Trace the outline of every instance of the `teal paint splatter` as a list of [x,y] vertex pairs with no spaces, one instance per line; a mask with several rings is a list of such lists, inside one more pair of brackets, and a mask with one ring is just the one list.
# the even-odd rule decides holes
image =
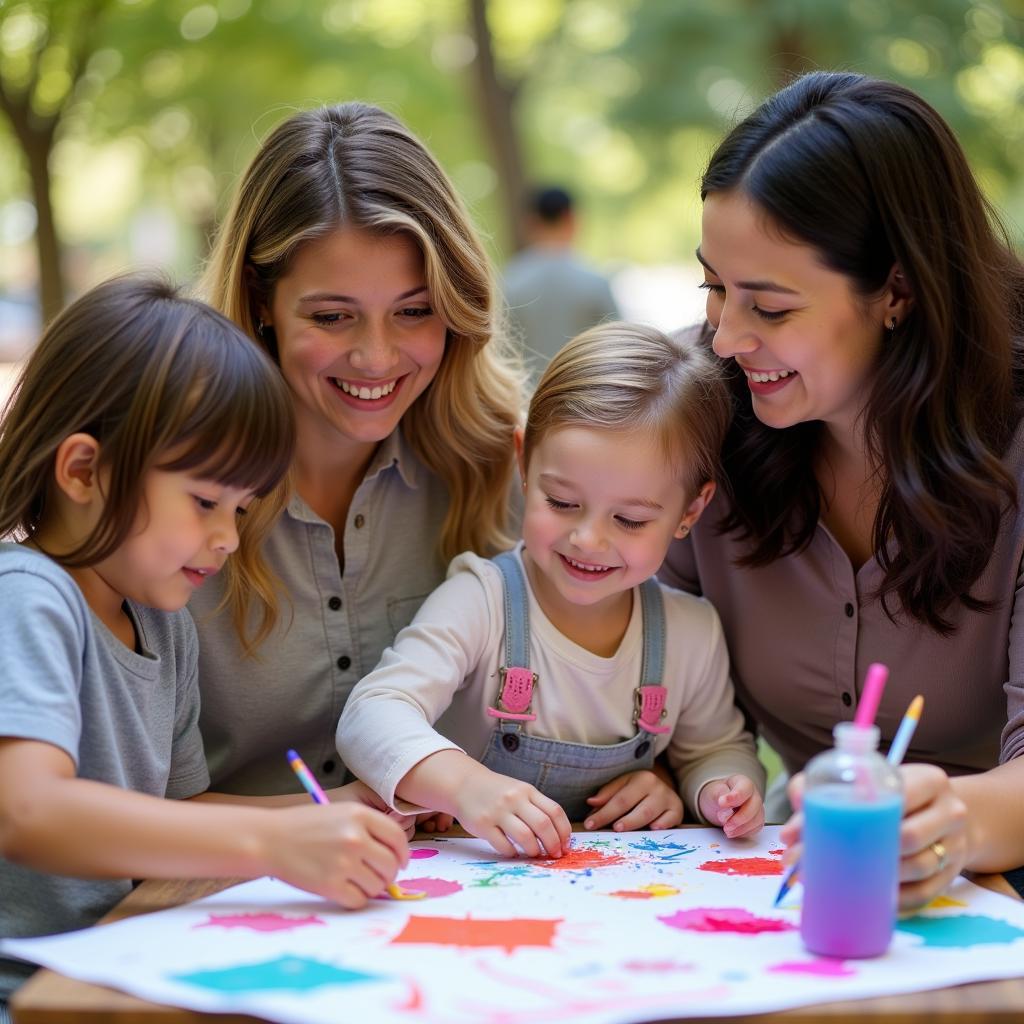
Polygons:
[[921,937],[924,946],[946,948],[964,948],[988,944],[1010,944],[1024,936],[1024,930],[999,919],[978,915],[953,915],[937,917],[918,916],[897,920],[897,930]]
[[470,887],[500,887],[502,883],[505,879],[527,877],[536,873],[526,866],[516,866],[502,869],[494,872],[481,879],[475,881],[470,884]]
[[295,956],[282,956],[277,959],[215,970],[206,970],[170,975],[172,979],[198,987],[220,992],[235,993],[273,991],[309,991],[326,986],[354,984],[389,980],[387,976],[370,974]]
[[671,842],[660,842],[648,837],[644,837],[640,841],[628,843],[630,848],[641,852],[662,853],[671,850],[678,851],[667,856],[660,857],[659,860],[664,861],[673,860],[685,855],[696,851],[698,847]]

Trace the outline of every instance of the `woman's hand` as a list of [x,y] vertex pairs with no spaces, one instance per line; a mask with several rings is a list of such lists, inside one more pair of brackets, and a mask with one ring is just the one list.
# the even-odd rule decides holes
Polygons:
[[684,810],[682,801],[675,789],[655,770],[640,770],[623,775],[607,783],[586,801],[595,809],[585,820],[585,828],[589,830],[600,829],[610,824],[614,831],[628,831],[649,828],[653,830],[674,828],[682,822]]
[[751,779],[741,774],[735,774],[725,779],[714,780],[702,786],[698,799],[700,813],[707,821],[720,825],[727,838],[734,839],[756,834],[764,825],[764,804],[759,791]]
[[[901,852],[899,910],[911,910],[925,905],[942,892],[963,871],[969,856],[966,804],[954,793],[949,776],[937,766],[911,764],[900,767],[904,790],[904,808],[900,836]],[[780,837],[787,847],[783,863],[792,864],[802,856],[803,813],[796,813],[783,827]],[[804,778],[801,772],[790,781],[788,792],[791,803],[799,811],[802,806]]]

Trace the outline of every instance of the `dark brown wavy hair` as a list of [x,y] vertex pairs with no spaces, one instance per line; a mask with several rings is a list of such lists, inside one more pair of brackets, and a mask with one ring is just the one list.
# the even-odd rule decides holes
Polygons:
[[[947,612],[958,601],[971,610],[987,610],[988,604],[969,593],[990,558],[1003,515],[1016,506],[1018,488],[1001,461],[1021,418],[1024,383],[1024,271],[994,210],[987,203],[950,128],[923,99],[901,86],[855,74],[817,72],[801,77],[766,101],[730,133],[713,154],[702,181],[701,195],[736,190],[750,197],[788,237],[814,247],[826,266],[849,277],[854,291],[866,298],[880,294],[894,265],[899,265],[914,300],[909,314],[881,348],[864,414],[868,453],[883,485],[871,542],[884,575],[877,596],[891,619],[897,607],[944,636],[954,631]],[[737,409],[722,456],[733,507],[722,528],[752,540],[752,549],[739,563],[758,567],[807,546],[815,531],[823,502],[813,467],[822,424],[812,421],[778,431],[757,420],[741,370],[729,359],[728,371]]]
[[85,432],[99,442],[99,463],[110,472],[103,516],[78,547],[54,559],[68,567],[92,566],[108,557],[130,536],[143,500],[145,477],[150,470],[186,471],[257,495],[239,529],[239,548],[230,559],[247,584],[247,594],[262,605],[264,613],[254,643],[272,628],[277,611],[273,580],[259,553],[266,532],[282,505],[285,491],[280,487],[294,453],[295,427],[290,394],[277,368],[232,322],[203,303],[182,297],[172,285],[156,277],[128,275],[99,284],[68,307],[49,325],[27,363],[4,410],[0,434],[0,537],[32,538],[43,518],[58,446],[71,434]]

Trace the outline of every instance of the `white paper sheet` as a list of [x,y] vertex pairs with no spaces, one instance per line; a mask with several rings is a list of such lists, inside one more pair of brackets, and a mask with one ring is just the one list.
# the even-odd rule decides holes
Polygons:
[[901,919],[888,954],[870,961],[821,960],[804,951],[799,936],[799,885],[778,910],[772,906],[781,878],[779,830],[770,826],[753,842],[729,842],[715,829],[648,833],[575,835],[571,860],[550,862],[501,859],[481,840],[455,839],[416,842],[401,884],[430,893],[424,900],[377,900],[365,911],[348,912],[270,878],[247,883],[186,906],[62,936],[4,942],[1,949],[80,979],[116,987],[151,1000],[207,1011],[248,1013],[275,1021],[315,1024],[363,1020],[383,1024],[531,1024],[566,1021],[611,1024],[685,1016],[753,1013],[817,1002],[907,992],[970,981],[1024,974],[1024,905],[959,879],[948,894],[912,918]]

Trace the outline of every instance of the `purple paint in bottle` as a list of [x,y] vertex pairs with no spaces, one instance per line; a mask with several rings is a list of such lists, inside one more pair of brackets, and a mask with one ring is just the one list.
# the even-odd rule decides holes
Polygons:
[[895,922],[898,896],[899,834],[903,803],[900,775],[877,751],[879,731],[874,725],[865,727],[846,722],[834,728],[835,748],[817,756],[808,764],[804,804],[803,854],[799,871],[804,888],[800,931],[806,948],[819,955],[847,958],[877,957],[888,948]]

